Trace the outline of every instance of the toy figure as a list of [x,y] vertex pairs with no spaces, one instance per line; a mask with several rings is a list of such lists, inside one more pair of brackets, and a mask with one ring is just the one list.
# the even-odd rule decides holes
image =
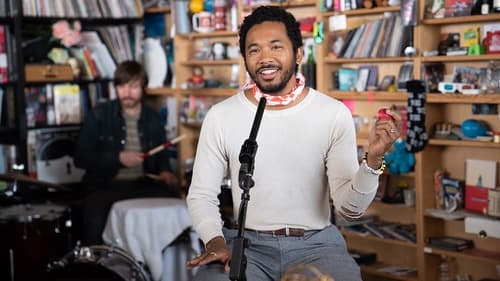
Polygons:
[[203,88],[205,85],[204,77],[203,76],[204,72],[202,67],[200,66],[194,66],[192,70],[192,76],[189,78],[188,82],[189,88],[196,89]]
[[391,174],[402,174],[410,172],[413,168],[415,163],[415,158],[413,153],[407,151],[405,147],[405,142],[401,139],[397,139],[394,144],[394,150],[386,154],[384,158],[389,167]]

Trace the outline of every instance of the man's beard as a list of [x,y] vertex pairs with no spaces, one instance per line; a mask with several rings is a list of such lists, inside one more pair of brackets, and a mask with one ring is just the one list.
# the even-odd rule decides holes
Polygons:
[[270,94],[274,94],[278,93],[284,89],[289,81],[294,75],[295,73],[293,70],[293,68],[289,68],[285,73],[284,71],[284,76],[282,80],[277,84],[273,85],[273,84],[268,85],[264,85],[260,83],[258,79],[256,79],[256,75],[252,74],[250,74],[250,76],[257,86],[263,93]]
[[139,101],[135,99],[125,98],[127,99],[120,100],[120,101],[122,108],[133,108],[137,107],[140,102],[141,101]]

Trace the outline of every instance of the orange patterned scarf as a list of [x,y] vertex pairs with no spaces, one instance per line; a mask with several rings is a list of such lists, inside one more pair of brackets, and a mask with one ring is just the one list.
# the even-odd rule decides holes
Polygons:
[[259,101],[261,97],[265,97],[267,101],[267,105],[274,106],[283,105],[287,105],[296,100],[300,95],[302,93],[305,86],[305,77],[301,73],[297,73],[296,78],[296,85],[289,94],[280,96],[267,94],[262,92],[253,81],[249,82],[242,87],[242,90],[252,89],[253,94],[257,101]]

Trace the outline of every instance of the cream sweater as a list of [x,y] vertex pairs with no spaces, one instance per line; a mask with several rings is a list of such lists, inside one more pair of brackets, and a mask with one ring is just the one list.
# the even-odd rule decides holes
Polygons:
[[[282,110],[265,110],[256,139],[258,146],[255,158],[255,167],[253,177],[255,184],[250,193],[245,227],[258,230],[271,230],[286,227],[303,228],[307,230],[321,229],[330,224],[329,200],[331,196],[337,211],[343,207],[354,212],[364,212],[373,199],[378,185],[378,177],[359,167],[357,157],[354,125],[350,111],[344,104],[310,88],[309,93],[298,105]],[[236,219],[240,204],[242,191],[238,184],[238,175],[240,166],[239,155],[243,143],[249,136],[257,107],[246,98],[243,92],[239,93],[213,106],[207,114],[202,126],[194,164],[192,181],[187,199],[188,207],[194,228],[205,243],[216,236],[222,235],[222,221],[219,214],[217,194],[219,194],[222,180],[229,167],[232,183],[232,195]]]

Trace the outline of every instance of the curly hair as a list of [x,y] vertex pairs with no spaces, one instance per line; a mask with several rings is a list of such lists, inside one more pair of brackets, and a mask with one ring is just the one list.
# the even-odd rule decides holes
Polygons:
[[245,18],[241,26],[239,33],[239,39],[240,51],[245,59],[245,50],[246,36],[251,27],[258,24],[265,22],[281,22],[284,24],[287,31],[287,34],[292,43],[294,55],[296,55],[299,48],[303,46],[302,37],[301,32],[299,27],[300,25],[293,15],[282,8],[274,6],[259,6],[249,15]]

